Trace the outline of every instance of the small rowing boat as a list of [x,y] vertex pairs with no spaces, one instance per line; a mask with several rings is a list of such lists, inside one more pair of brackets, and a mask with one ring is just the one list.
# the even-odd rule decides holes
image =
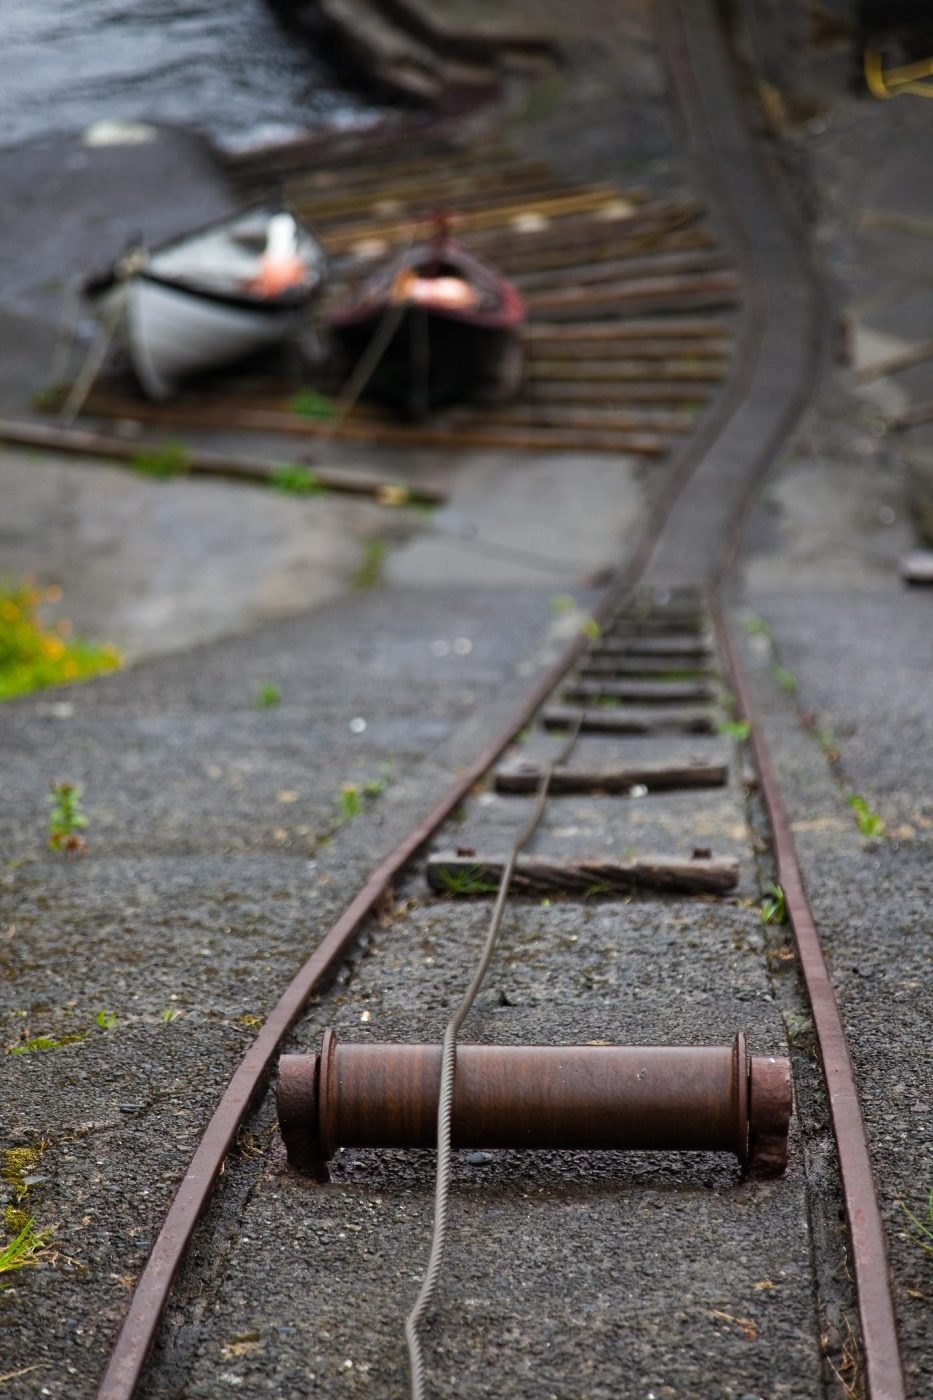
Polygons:
[[364,280],[358,292],[330,312],[328,327],[360,379],[363,394],[396,407],[418,422],[435,407],[517,388],[521,367],[520,328],[524,320],[524,306],[516,289],[496,268],[473,255],[440,226],[437,235],[390,260]]
[[325,254],[311,232],[283,210],[255,209],[154,248],[132,250],[103,275],[87,279],[82,289],[106,334],[112,335],[128,356],[142,389],[152,399],[170,398],[181,381],[197,373],[222,367],[280,342],[321,289],[326,269]]

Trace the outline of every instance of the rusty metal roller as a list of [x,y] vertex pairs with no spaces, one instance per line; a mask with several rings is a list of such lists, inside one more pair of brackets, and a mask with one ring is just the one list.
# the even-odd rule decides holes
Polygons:
[[[452,1142],[455,1147],[721,1151],[734,1153],[752,1175],[777,1176],[785,1170],[792,1099],[789,1062],[784,1058],[748,1056],[744,1032],[739,1032],[731,1045],[720,1047],[573,1045],[458,1045],[452,1121]],[[319,1055],[284,1055],[279,1062],[277,1097],[279,1123],[291,1165],[326,1181],[325,1163],[339,1147],[431,1147],[435,1142],[441,1063],[441,1045],[341,1043],[333,1030],[326,1030]]]

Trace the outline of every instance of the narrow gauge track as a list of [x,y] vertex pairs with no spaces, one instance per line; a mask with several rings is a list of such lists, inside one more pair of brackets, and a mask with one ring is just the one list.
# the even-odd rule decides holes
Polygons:
[[[595,735],[706,733],[715,729],[717,702],[702,674],[712,659],[705,619],[714,618],[720,658],[752,727],[753,745],[824,1065],[850,1231],[852,1264],[858,1296],[866,1377],[871,1400],[897,1400],[905,1395],[880,1221],[864,1130],[839,1015],[807,904],[775,773],[753,715],[721,598],[756,487],[808,401],[820,355],[820,303],[796,234],[747,136],[710,6],[691,5],[688,25],[684,0],[668,0],[664,12],[669,61],[692,141],[731,226],[748,296],[738,372],[679,458],[670,493],[659,505],[634,552],[596,610],[602,633],[595,643],[580,635],[527,698],[506,731],[494,737],[445,797],[374,872],[286,991],[241,1064],[207,1128],[142,1275],[101,1388],[101,1400],[128,1400],[137,1386],[174,1277],[239,1127],[265,1082],[280,1043],[322,981],[334,970],[379,902],[399,884],[404,871],[521,730],[542,710],[542,731],[577,724],[585,742],[605,743]],[[467,883],[458,890],[457,852],[431,858],[427,877],[449,893],[477,893]],[[566,867],[517,871],[530,888],[561,888]],[[567,678],[576,666],[576,705],[553,705]],[[522,768],[512,765],[497,776],[501,790],[520,788]],[[638,789],[649,792],[659,767],[641,759]],[[719,883],[705,885],[711,897],[729,887],[728,862],[720,862]],[[496,862],[469,851],[467,869],[495,871]],[[694,854],[700,884],[715,860],[705,851]],[[586,787],[585,768],[563,774],[568,786]],[[623,701],[618,709],[585,705],[602,697]],[[698,683],[690,697],[684,692],[684,670]],[[677,781],[668,762],[664,785]],[[610,787],[601,768],[595,780]]]

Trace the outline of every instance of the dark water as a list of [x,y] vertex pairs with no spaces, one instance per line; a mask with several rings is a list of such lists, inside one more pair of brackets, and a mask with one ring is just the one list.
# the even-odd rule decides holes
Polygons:
[[0,0],[0,146],[62,131],[80,130],[99,120],[150,121],[197,126],[226,148],[242,147],[288,136],[309,128],[359,126],[376,116],[364,103],[340,91],[306,45],[286,34],[262,0],[61,0]]

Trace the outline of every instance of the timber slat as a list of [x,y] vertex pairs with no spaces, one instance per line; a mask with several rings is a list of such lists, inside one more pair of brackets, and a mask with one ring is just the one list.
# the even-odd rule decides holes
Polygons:
[[475,425],[455,429],[400,423],[380,418],[349,418],[338,425],[330,420],[305,419],[283,410],[260,409],[226,403],[207,404],[181,400],[166,406],[139,401],[112,400],[99,390],[89,397],[87,411],[104,417],[128,419],[160,425],[164,429],[193,428],[213,428],[274,433],[311,440],[378,442],[405,446],[470,447],[512,450],[591,450],[658,458],[668,450],[667,440],[659,434],[558,428],[484,427],[480,418]]
[[531,379],[567,382],[580,379],[589,382],[627,382],[664,383],[670,381],[709,383],[718,383],[726,377],[727,364],[713,361],[688,361],[677,359],[641,364],[636,360],[601,360],[580,362],[574,359],[547,360],[529,356],[526,372]]
[[595,655],[589,652],[578,665],[578,674],[585,679],[619,676],[645,677],[653,676],[684,680],[714,675],[712,668],[689,658],[672,659],[668,657],[619,655]]
[[569,278],[575,287],[579,287],[633,281],[654,275],[667,276],[732,271],[733,261],[724,251],[654,251],[633,256],[626,259],[609,259],[592,263],[578,263],[568,275],[564,269],[512,273],[513,279],[520,288],[524,296],[564,289]]
[[529,311],[554,313],[558,311],[583,309],[607,301],[616,306],[632,303],[683,299],[737,292],[740,284],[738,276],[729,270],[706,274],[690,274],[635,278],[589,288],[566,287],[548,292],[538,292],[524,298]]
[[[0,419],[0,442],[28,447],[119,461],[131,465],[141,456],[156,456],[167,444],[119,437],[73,428],[65,428]],[[348,469],[334,469],[302,463],[297,465],[308,466],[317,485],[331,491],[376,497],[386,496],[433,504],[446,502],[446,493],[434,486]],[[274,483],[283,464],[267,459],[185,448],[185,471],[193,474],[269,485]]]
[[588,654],[592,659],[622,657],[652,658],[665,661],[694,660],[705,660],[711,656],[711,644],[709,640],[698,636],[693,632],[683,636],[673,635],[661,637],[633,636],[623,640],[614,640],[611,635],[592,646]]
[[618,680],[607,679],[589,681],[573,680],[564,688],[564,696],[572,702],[607,700],[629,701],[646,705],[660,705],[702,702],[716,700],[716,689],[708,683],[692,681],[660,681]]
[[611,339],[607,337],[587,339],[556,337],[552,339],[524,335],[527,353],[542,360],[558,360],[572,348],[573,358],[599,360],[611,357],[639,363],[660,360],[666,362],[684,363],[694,366],[701,362],[714,361],[720,371],[731,353],[731,343],[727,340],[707,340],[684,344],[665,339],[643,340],[622,337]]
[[[723,786],[727,781],[729,765],[696,760],[688,763],[676,763],[606,767],[591,770],[556,767],[551,770],[548,788],[549,794],[581,795],[599,793],[628,794],[633,787],[645,787],[649,792]],[[527,761],[501,766],[495,773],[495,788],[499,793],[528,795],[538,792],[544,771],[540,765]]]
[[[621,192],[610,186],[598,186],[545,199],[506,203],[491,206],[461,215],[454,211],[450,216],[450,226],[455,231],[467,232],[505,225],[523,216],[534,215],[551,218],[558,218],[584,212],[592,212],[635,200],[636,192]],[[328,252],[352,248],[354,244],[376,237],[406,239],[411,235],[411,220],[397,218],[392,220],[370,220],[321,230],[321,240]]]
[[[706,858],[688,859],[652,855],[630,860],[581,859],[576,861],[523,854],[517,858],[510,886],[512,893],[564,893],[588,896],[607,894],[626,894],[639,890],[667,893],[705,894],[726,894],[738,885],[739,868],[736,860]],[[492,855],[464,856],[445,852],[430,855],[427,864],[427,884],[437,893],[466,896],[496,893],[505,865],[505,858]]]
[[546,707],[540,716],[545,729],[562,731],[580,725],[580,732],[638,736],[668,733],[699,735],[711,735],[717,732],[715,717],[708,711],[688,708],[664,710],[649,710],[591,707],[584,708],[562,705]]
[[647,383],[643,381],[611,381],[590,383],[584,380],[564,381],[530,379],[523,387],[522,398],[529,403],[541,402],[551,404],[565,403],[610,406],[617,404],[665,404],[681,411],[691,411],[701,407],[713,391],[714,385],[700,381],[686,384],[681,381],[669,384]]
[[728,331],[721,319],[670,315],[657,318],[626,318],[614,323],[601,320],[575,323],[549,323],[543,320],[532,320],[524,329],[525,338],[529,340],[546,340],[559,338],[564,341],[635,339],[676,340],[687,339],[698,342],[721,339]]

